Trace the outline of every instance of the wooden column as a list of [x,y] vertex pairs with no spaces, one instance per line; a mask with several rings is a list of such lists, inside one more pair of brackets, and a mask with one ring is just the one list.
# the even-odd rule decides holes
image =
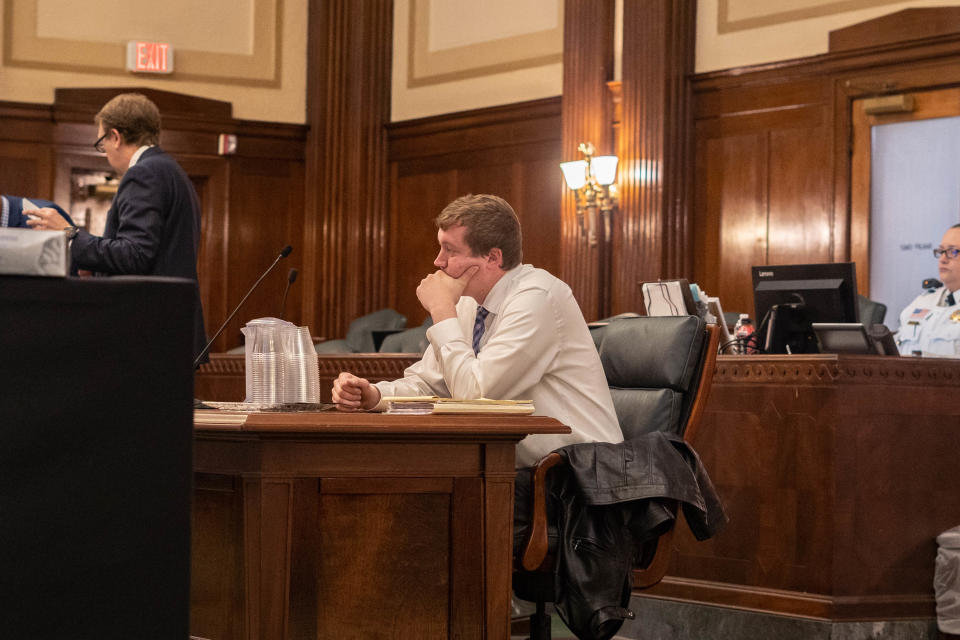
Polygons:
[[690,78],[693,71],[695,44],[696,3],[685,0],[628,0],[624,3],[623,34],[622,119],[619,134],[619,169],[620,205],[614,219],[611,269],[610,312],[639,311],[642,301],[640,283],[661,278],[690,277],[692,260],[689,252],[688,197],[692,174]]
[[[582,159],[577,146],[583,142],[593,142],[599,155],[613,153],[611,129],[608,116],[606,82],[612,78],[613,56],[614,3],[606,0],[578,0],[565,3],[564,26],[564,67],[562,109],[562,157],[564,161]],[[561,239],[562,269],[561,278],[570,285],[588,321],[606,316],[608,294],[603,288],[603,233],[598,227],[598,245],[591,247],[576,218],[574,194],[563,186]]]
[[385,124],[389,121],[393,2],[378,0],[328,0],[324,2],[310,2],[308,32],[308,71],[307,113],[310,130],[307,142],[305,228],[303,248],[304,254],[303,300],[304,320],[316,334],[331,338],[344,336],[351,319],[387,304],[388,220],[386,142]]

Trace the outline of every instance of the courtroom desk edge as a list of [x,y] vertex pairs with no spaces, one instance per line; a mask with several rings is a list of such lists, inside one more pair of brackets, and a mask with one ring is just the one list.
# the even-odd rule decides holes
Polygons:
[[779,384],[788,381],[815,383],[843,380],[868,380],[872,383],[896,385],[906,382],[919,382],[931,386],[955,387],[960,386],[960,358],[928,358],[849,354],[758,354],[754,355],[718,355],[714,384],[749,381],[760,384],[766,383]]
[[[380,437],[392,435],[443,436],[446,440],[453,436],[469,439],[481,434],[484,439],[500,436],[506,439],[522,438],[529,434],[567,434],[572,430],[555,419],[544,416],[516,416],[488,414],[454,415],[396,415],[377,413],[353,413],[328,411],[324,412],[253,412],[248,414],[245,422],[241,424],[226,419],[223,423],[195,423],[195,432],[253,432],[273,435],[307,433],[317,437]],[[224,412],[225,417],[243,414]]]

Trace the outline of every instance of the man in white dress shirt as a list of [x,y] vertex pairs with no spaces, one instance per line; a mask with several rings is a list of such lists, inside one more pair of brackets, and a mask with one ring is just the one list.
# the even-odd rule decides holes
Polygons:
[[467,195],[448,204],[436,220],[440,250],[433,264],[439,269],[423,279],[417,290],[418,299],[434,320],[426,335],[430,343],[421,360],[406,370],[403,379],[373,384],[344,371],[334,382],[333,399],[342,410],[381,410],[386,396],[432,395],[457,398],[532,399],[537,415],[552,416],[572,429],[571,435],[530,435],[517,446],[517,467],[529,466],[552,450],[573,443],[593,441],[618,442],[623,440],[599,357],[579,307],[568,285],[543,270],[522,264],[521,231],[516,213],[506,201],[493,195]]
[[938,260],[939,276],[943,286],[919,295],[900,314],[900,326],[896,338],[901,355],[917,355],[939,357],[960,357],[960,223],[947,229],[940,246],[933,251]]

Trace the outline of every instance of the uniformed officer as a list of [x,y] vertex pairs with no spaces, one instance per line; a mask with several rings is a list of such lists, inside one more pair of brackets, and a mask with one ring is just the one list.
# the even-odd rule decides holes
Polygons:
[[900,315],[900,328],[897,334],[897,342],[901,354],[943,357],[960,357],[960,226],[960,225],[956,224],[947,230],[939,247],[933,250],[934,256],[938,259],[939,275],[943,285],[933,290],[924,292],[912,301]]

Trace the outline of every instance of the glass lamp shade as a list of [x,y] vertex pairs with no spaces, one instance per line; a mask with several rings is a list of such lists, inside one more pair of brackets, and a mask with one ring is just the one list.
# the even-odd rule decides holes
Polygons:
[[615,181],[618,162],[618,156],[608,155],[610,156],[599,156],[592,159],[592,168],[593,174],[600,185],[606,186],[611,184]]
[[578,190],[586,184],[586,169],[587,163],[583,160],[565,162],[560,164],[567,186],[573,190]]

